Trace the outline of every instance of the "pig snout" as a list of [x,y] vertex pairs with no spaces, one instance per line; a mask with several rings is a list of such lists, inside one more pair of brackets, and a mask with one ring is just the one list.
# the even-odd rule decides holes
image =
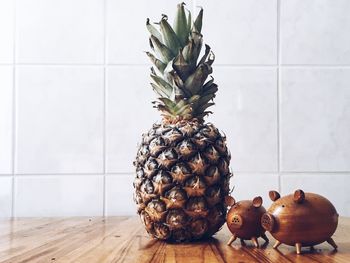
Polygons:
[[272,232],[274,228],[275,222],[274,216],[267,212],[265,213],[264,213],[261,219],[261,224],[264,229],[270,232]]
[[240,229],[242,227],[243,223],[243,218],[239,215],[233,215],[231,219],[231,222],[230,223],[232,228],[236,229]]

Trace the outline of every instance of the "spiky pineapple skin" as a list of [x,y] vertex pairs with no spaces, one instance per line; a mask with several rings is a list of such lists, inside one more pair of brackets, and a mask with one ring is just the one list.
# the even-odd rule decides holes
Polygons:
[[184,121],[173,124],[154,124],[148,133],[143,134],[142,141],[139,147],[134,164],[136,168],[136,175],[134,183],[134,199],[138,208],[138,213],[148,233],[158,239],[180,242],[209,237],[216,233],[224,223],[227,209],[224,200],[230,191],[229,182],[231,174],[229,169],[230,155],[226,145],[226,139],[213,124],[204,124],[194,121]]

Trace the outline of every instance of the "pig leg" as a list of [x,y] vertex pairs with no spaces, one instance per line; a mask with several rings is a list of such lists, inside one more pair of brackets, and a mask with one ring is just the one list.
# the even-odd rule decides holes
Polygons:
[[269,240],[265,233],[264,232],[261,236],[261,238],[262,238],[266,241],[264,242],[269,242]]
[[280,241],[276,240],[275,244],[273,246],[274,249],[278,248],[278,246],[282,243]]
[[296,243],[295,246],[297,254],[301,254],[301,243]]
[[258,248],[259,246],[259,245],[258,241],[256,237],[252,237],[251,239],[255,247]]
[[236,239],[237,238],[235,234],[233,234],[231,238],[229,240],[227,244],[229,247]]
[[338,247],[332,238],[328,238],[330,239],[327,239],[327,241],[334,249],[338,249],[336,248]]

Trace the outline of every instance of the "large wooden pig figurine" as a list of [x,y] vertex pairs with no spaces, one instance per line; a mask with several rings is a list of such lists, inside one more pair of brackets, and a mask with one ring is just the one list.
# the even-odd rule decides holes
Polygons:
[[266,213],[262,216],[261,221],[263,228],[270,232],[276,240],[276,242],[273,247],[276,248],[282,243],[292,246],[295,246],[297,254],[301,254],[301,247],[306,246],[312,247],[325,241],[335,248],[336,250],[337,246],[331,237],[334,233],[338,224],[338,215],[336,209],[329,200],[322,196],[312,193],[305,193],[301,190],[296,190],[294,194],[288,195],[281,198],[279,193],[275,191],[270,191],[269,195],[273,203]]

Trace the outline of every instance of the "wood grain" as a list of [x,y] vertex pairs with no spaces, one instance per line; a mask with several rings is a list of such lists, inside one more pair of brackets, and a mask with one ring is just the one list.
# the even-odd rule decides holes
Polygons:
[[240,242],[236,240],[230,247],[225,244],[231,236],[226,226],[216,235],[209,240],[186,244],[171,244],[149,238],[138,218],[134,217],[97,217],[91,218],[81,217],[79,218],[34,218],[7,220],[0,221],[0,262],[13,263],[38,263],[42,262],[49,263],[63,262],[80,263],[99,262],[189,262],[193,263],[200,262],[301,262],[350,262],[350,218],[340,218],[338,229],[333,237],[339,246],[337,253],[326,242],[316,246],[314,252],[304,247],[302,255],[295,255],[294,247],[281,245],[278,250],[272,249],[274,239],[270,236],[271,243],[259,249],[255,248],[251,241],[246,241],[246,246],[241,247]]

